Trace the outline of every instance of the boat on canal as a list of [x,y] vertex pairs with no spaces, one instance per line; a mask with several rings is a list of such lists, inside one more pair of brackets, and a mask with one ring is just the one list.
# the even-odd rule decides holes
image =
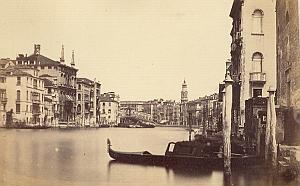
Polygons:
[[[188,166],[207,167],[222,168],[224,164],[223,152],[219,150],[220,146],[214,143],[206,143],[194,141],[171,142],[168,144],[164,155],[156,155],[151,153],[147,151],[135,152],[124,152],[113,150],[111,147],[111,143],[109,139],[107,139],[107,144],[108,152],[111,158],[117,161],[122,162],[137,164],[145,164],[161,166]],[[260,164],[261,162],[261,158],[255,155],[250,155],[237,153],[236,154],[234,150],[231,156],[231,163],[233,167],[242,167]]]

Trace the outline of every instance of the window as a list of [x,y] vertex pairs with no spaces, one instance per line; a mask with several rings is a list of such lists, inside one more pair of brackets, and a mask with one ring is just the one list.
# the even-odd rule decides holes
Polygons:
[[48,69],[52,69],[52,66],[48,66]]
[[26,105],[26,112],[28,112],[28,105]]
[[78,88],[78,90],[81,90],[81,85],[79,83]]
[[0,83],[5,83],[6,82],[6,78],[4,77],[0,77]]
[[103,103],[103,106],[105,106],[105,103]]
[[20,114],[20,104],[16,104],[16,114]]
[[20,101],[20,95],[21,97],[20,93],[21,94],[20,90],[17,90],[17,99],[16,97],[17,101]]
[[257,52],[255,53],[254,53],[252,57],[253,67],[253,72],[262,72],[262,65],[263,55],[261,53]]
[[78,100],[81,100],[81,94],[78,94]]
[[28,90],[26,93],[26,100],[28,100]]
[[262,96],[262,89],[253,89],[253,97],[257,97]]
[[108,114],[111,114],[111,109],[108,109]]
[[289,12],[287,10],[286,15],[286,24],[288,24],[289,20]]
[[20,86],[21,84],[21,77],[17,77],[17,86]]
[[111,106],[111,102],[109,102],[109,106]]
[[33,81],[33,87],[36,88],[37,88],[37,80],[35,78]]
[[105,114],[105,109],[102,109],[102,113]]
[[254,11],[252,15],[253,19],[253,23],[252,32],[254,34],[261,34],[263,33],[262,26],[263,13],[262,10],[258,10],[258,9]]
[[44,66],[41,66],[41,69],[44,69]]

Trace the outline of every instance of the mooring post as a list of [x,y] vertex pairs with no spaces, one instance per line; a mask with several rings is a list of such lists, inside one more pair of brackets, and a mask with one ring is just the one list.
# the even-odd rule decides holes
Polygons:
[[[270,137],[270,131],[271,127],[270,129],[271,123],[271,108],[270,97],[268,97],[267,100],[267,119],[266,123],[265,140],[265,162],[267,163],[269,159],[270,156],[269,155]],[[270,95],[270,92],[269,93]]]
[[272,166],[275,167],[276,167],[277,163],[277,151],[276,134],[276,118],[275,101],[275,90],[274,88],[270,86],[269,91],[268,89],[269,94],[270,104],[270,111],[271,116],[270,125],[270,145],[271,156]]
[[230,178],[231,174],[231,120],[232,100],[232,85],[233,81],[230,76],[229,73],[228,71],[225,80],[224,79],[225,84],[225,121],[223,124],[223,133],[224,153],[224,173],[225,179],[226,179]]
[[225,119],[226,106],[225,101],[226,98],[225,93],[225,88],[222,92],[223,101],[222,106],[222,123],[223,125],[222,129],[224,132],[224,128],[225,124],[224,125]]
[[193,113],[188,113],[189,115],[188,116],[189,130],[189,141],[191,141],[192,125],[191,124],[191,114]]

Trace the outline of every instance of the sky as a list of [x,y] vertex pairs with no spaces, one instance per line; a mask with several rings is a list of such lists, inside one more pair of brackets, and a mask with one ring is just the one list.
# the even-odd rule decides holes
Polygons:
[[86,77],[92,79],[96,78],[102,85],[102,92],[113,91],[120,95],[121,100],[150,100],[156,98],[170,99],[179,101],[182,82],[186,80],[188,87],[188,96],[190,100],[217,92],[219,83],[224,80],[225,66],[226,59],[230,58],[230,39],[231,21],[229,14],[233,0],[220,0],[216,1],[208,0],[42,0],[0,0],[0,57],[15,59],[16,55],[21,53],[29,55],[33,53],[33,44],[41,44],[41,54],[55,60],[59,60],[62,43],[64,45],[66,63],[70,64],[72,51],[74,49],[76,66],[79,70],[77,77]]

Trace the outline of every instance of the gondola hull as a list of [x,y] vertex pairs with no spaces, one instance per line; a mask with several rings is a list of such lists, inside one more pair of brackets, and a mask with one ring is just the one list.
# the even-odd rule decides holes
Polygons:
[[[223,167],[224,159],[221,157],[201,157],[186,155],[154,155],[146,151],[140,152],[123,152],[112,150],[109,142],[108,147],[108,152],[111,158],[117,161],[130,163],[137,164],[144,164],[160,166],[187,166],[208,167],[221,168]],[[261,159],[256,156],[243,156],[231,156],[231,163],[232,167],[243,167],[252,165],[256,165],[261,163]]]

